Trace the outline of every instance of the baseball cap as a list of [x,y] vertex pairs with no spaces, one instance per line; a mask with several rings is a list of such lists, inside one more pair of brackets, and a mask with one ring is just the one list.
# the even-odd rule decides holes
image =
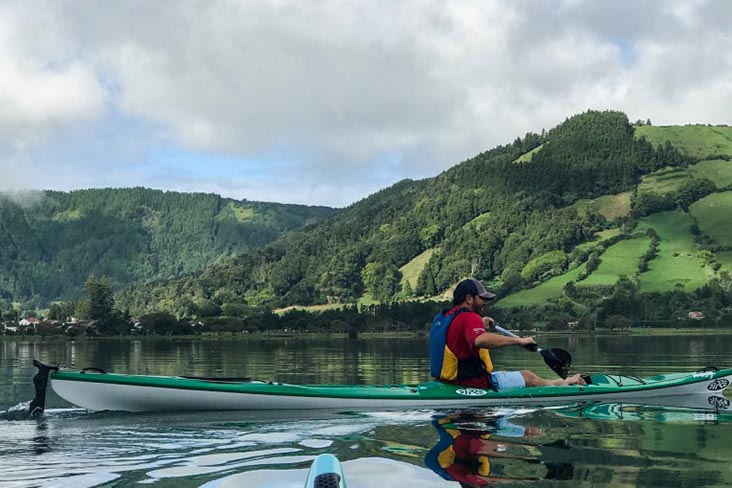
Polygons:
[[469,295],[476,295],[487,300],[490,300],[496,297],[496,294],[489,292],[481,282],[475,279],[466,279],[457,284],[452,297],[461,299]]

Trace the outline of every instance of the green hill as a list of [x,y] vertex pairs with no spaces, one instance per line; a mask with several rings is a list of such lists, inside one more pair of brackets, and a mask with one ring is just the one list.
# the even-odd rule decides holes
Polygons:
[[138,188],[61,192],[51,191],[17,196],[12,200],[0,194],[0,299],[43,305],[54,299],[65,299],[81,295],[83,282],[91,275],[107,275],[115,288],[157,279],[166,279],[193,272],[233,255],[266,245],[289,231],[320,221],[334,212],[331,208],[238,201],[211,194],[188,194]]
[[[405,296],[404,285],[407,281],[416,297],[438,296],[466,275],[501,284],[505,291],[522,286],[521,270],[532,260],[556,250],[568,253],[606,227],[605,218],[594,208],[577,211],[572,205],[579,197],[590,199],[626,193],[624,197],[604,197],[619,209],[607,214],[622,216],[628,211],[628,195],[642,175],[671,164],[684,165],[690,160],[671,147],[656,148],[636,136],[624,113],[590,111],[568,119],[540,136],[535,133],[477,155],[432,178],[419,181],[405,180],[350,206],[313,228],[286,237],[261,249],[238,256],[195,276],[190,275],[141,290],[126,290],[119,299],[133,310],[145,310],[157,303],[175,304],[167,308],[177,314],[186,314],[210,302],[220,305],[231,299],[252,306],[280,307],[329,303],[356,303],[367,288],[374,299],[382,302]],[[533,157],[517,165],[514,161],[531,152]],[[440,253],[427,252],[439,246]]]
[[[727,129],[707,126],[673,127],[632,126],[623,113],[590,111],[569,118],[558,126],[485,151],[429,179],[401,181],[341,210],[282,207],[277,215],[253,204],[198,195],[190,201],[180,194],[169,205],[181,210],[171,218],[168,207],[139,201],[128,205],[115,203],[121,196],[96,197],[94,205],[51,205],[35,217],[17,209],[10,233],[17,239],[29,236],[27,248],[6,251],[7,262],[30,262],[30,256],[45,256],[48,238],[57,234],[63,242],[89,234],[87,248],[60,247],[48,255],[62,255],[74,265],[64,271],[79,278],[110,268],[118,304],[135,314],[164,310],[179,316],[204,316],[236,309],[241,315],[251,308],[271,309],[298,306],[337,308],[343,304],[415,301],[444,296],[462,277],[473,276],[490,283],[501,296],[498,308],[559,307],[560,313],[585,313],[602,301],[624,303],[614,283],[628,279],[636,293],[666,293],[699,291],[732,262],[725,221],[732,178],[732,147],[723,144]],[[73,295],[57,284],[55,289],[24,289],[18,295],[49,299]],[[248,243],[242,236],[256,233],[250,225],[275,222],[277,234],[258,231],[268,239]],[[16,283],[40,283],[49,273],[34,271],[33,280],[16,279]],[[284,210],[297,211],[299,219],[286,220]],[[126,256],[105,267],[106,256]],[[628,313],[642,313],[631,304]],[[9,280],[1,286],[13,289]],[[66,264],[56,260],[56,269]]]

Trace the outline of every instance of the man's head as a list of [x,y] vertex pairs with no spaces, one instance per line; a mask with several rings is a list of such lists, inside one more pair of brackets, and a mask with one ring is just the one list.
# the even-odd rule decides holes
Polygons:
[[480,313],[488,301],[494,299],[496,295],[488,291],[480,281],[473,279],[466,279],[457,284],[453,294],[453,305],[457,306],[463,304],[473,312]]

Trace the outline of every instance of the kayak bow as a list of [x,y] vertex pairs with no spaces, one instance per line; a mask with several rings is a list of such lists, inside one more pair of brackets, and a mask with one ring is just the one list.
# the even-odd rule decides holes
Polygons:
[[299,385],[282,383],[202,378],[115,374],[96,370],[78,371],[62,369],[50,373],[51,386],[60,397],[73,404],[90,410],[147,411],[230,410],[374,409],[438,407],[457,408],[476,406],[549,406],[581,401],[597,401],[682,406],[686,398],[694,397],[696,406],[700,395],[707,397],[710,409],[730,409],[730,402],[722,394],[732,380],[732,369],[665,374],[648,378],[614,375],[592,375],[591,384],[584,386],[552,386],[496,391],[487,389],[469,388],[437,382],[430,382],[413,385]]
[[340,464],[337,458],[330,454],[321,454],[315,458],[310,468],[305,486],[305,488],[346,488],[345,478]]

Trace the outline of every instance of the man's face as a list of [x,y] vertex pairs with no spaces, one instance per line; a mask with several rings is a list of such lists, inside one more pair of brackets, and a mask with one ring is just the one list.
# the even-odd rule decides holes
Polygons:
[[480,314],[484,311],[483,310],[487,303],[487,300],[477,295],[468,295],[466,298],[467,305],[469,310],[475,313]]

